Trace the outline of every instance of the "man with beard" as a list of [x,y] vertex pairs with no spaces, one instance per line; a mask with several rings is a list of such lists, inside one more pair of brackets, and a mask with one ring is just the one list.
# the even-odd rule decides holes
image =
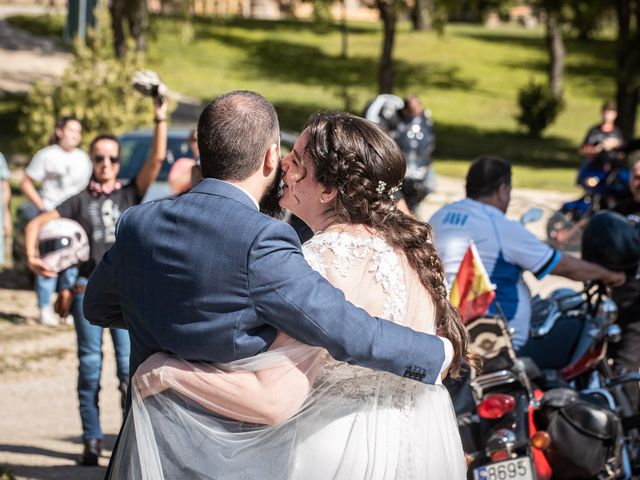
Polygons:
[[[105,255],[89,280],[84,301],[84,313],[92,323],[105,327],[129,328],[131,340],[131,374],[151,354],[163,351],[191,361],[226,362],[253,356],[268,349],[279,330],[304,343],[324,347],[334,358],[374,369],[386,371],[428,384],[438,383],[452,356],[452,345],[441,337],[419,333],[393,323],[372,317],[346,301],[342,292],[334,288],[304,261],[296,234],[288,224],[259,213],[261,201],[266,212],[274,213],[280,171],[279,125],[274,106],[254,92],[236,91],[223,95],[204,108],[198,123],[198,142],[204,179],[188,192],[173,200],[165,200],[131,208],[121,216],[115,244]],[[128,455],[124,448],[118,455]]]

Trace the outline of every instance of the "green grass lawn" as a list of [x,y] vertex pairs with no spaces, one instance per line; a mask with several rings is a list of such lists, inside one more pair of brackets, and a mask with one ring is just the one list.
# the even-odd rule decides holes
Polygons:
[[[612,80],[614,44],[610,41],[567,42],[568,53],[565,86],[567,108],[541,141],[524,136],[515,121],[517,90],[532,78],[544,81],[547,56],[541,30],[528,31],[515,26],[491,30],[478,25],[448,25],[444,37],[432,33],[412,32],[404,21],[400,26],[395,49],[396,69],[395,92],[402,96],[411,93],[419,95],[432,112],[436,127],[438,146],[435,153],[438,173],[463,177],[469,160],[480,154],[491,153],[506,157],[516,163],[515,184],[526,187],[571,190],[579,159],[577,149],[588,127],[597,122],[602,101],[614,95],[614,85]],[[153,24],[158,35],[150,42],[149,66],[157,70],[172,88],[204,100],[236,88],[256,89],[275,103],[284,128],[299,130],[310,113],[322,109],[346,109],[359,113],[376,93],[376,70],[381,38],[379,24],[352,24],[349,40],[349,59],[340,58],[340,34],[337,27],[320,27],[304,22],[275,22],[235,19],[196,19],[194,23],[195,37],[190,43],[181,43],[181,21],[155,17]]]
[[[431,32],[411,32],[407,22],[400,22],[395,50],[396,70],[395,93],[402,96],[411,93],[417,94],[432,112],[437,133],[436,168],[440,174],[463,176],[469,160],[480,154],[490,153],[503,156],[515,162],[515,185],[571,191],[575,170],[580,160],[576,151],[588,127],[597,122],[601,103],[614,95],[613,68],[614,45],[610,40],[568,41],[565,86],[567,108],[541,140],[532,140],[523,135],[515,122],[517,90],[531,79],[544,80],[547,59],[542,30],[526,30],[516,27],[488,29],[478,25],[449,24],[443,37]],[[265,21],[228,18],[194,18],[192,41],[183,41],[184,22],[176,18],[154,17],[149,42],[148,66],[158,71],[172,89],[207,101],[231,89],[251,89],[262,93],[276,105],[283,127],[300,131],[309,113],[323,109],[347,109],[359,114],[377,91],[377,66],[381,40],[381,25],[377,23],[350,23],[349,59],[340,58],[341,37],[337,26],[321,26],[303,21]],[[36,22],[39,30],[47,29]]]

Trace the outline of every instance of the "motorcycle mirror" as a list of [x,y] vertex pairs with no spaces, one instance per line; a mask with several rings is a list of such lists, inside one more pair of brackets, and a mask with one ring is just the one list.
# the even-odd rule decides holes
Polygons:
[[526,211],[520,218],[520,223],[524,225],[540,220],[542,217],[542,209],[535,207]]

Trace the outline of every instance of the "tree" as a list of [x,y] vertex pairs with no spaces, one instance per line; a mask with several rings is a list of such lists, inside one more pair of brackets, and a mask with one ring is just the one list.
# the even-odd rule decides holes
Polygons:
[[617,123],[622,132],[625,139],[630,140],[634,135],[638,103],[640,99],[640,0],[615,0],[615,7],[618,32],[616,47],[616,82],[617,90],[616,99],[618,107],[618,116]]
[[107,131],[118,133],[144,125],[152,113],[152,104],[132,89],[131,82],[133,72],[143,65],[143,59],[141,54],[130,49],[119,59],[115,54],[109,13],[104,1],[96,10],[96,27],[88,31],[86,44],[77,38],[73,46],[72,59],[65,71],[59,84],[51,85],[41,82],[36,83],[28,94],[18,126],[25,151],[32,153],[46,145],[58,117],[69,115],[77,117],[83,126],[84,146],[96,134]]
[[561,2],[551,0],[543,2],[543,6],[545,13],[545,37],[549,55],[549,67],[548,71],[549,79],[549,88],[552,95],[558,100],[562,99],[563,93],[563,82],[566,53],[562,31]]
[[143,51],[146,49],[146,31],[149,25],[149,19],[146,0],[111,0],[110,6],[115,52],[118,58],[123,58],[126,52],[127,46],[127,36],[125,32],[125,23],[128,28],[128,32],[134,40],[136,50]]
[[379,93],[392,93],[393,87],[393,78],[394,72],[392,55],[395,40],[397,13],[399,6],[400,0],[376,0],[376,5],[379,11],[383,25],[383,32],[382,47],[378,71],[378,79]]

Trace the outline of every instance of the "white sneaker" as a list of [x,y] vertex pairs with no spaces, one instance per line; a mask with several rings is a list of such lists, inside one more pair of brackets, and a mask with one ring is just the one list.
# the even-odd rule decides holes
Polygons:
[[54,327],[59,325],[59,320],[57,315],[55,314],[51,305],[41,308],[39,321],[42,325]]
[[74,319],[72,315],[69,315],[62,319],[61,318],[61,323],[65,325],[72,326],[74,325]]

